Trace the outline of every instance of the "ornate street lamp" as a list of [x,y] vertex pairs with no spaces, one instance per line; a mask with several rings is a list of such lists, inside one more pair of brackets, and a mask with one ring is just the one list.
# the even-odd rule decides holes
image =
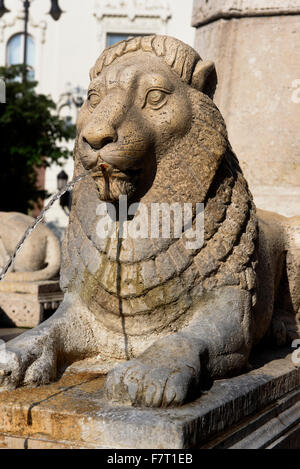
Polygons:
[[[69,215],[71,208],[72,198],[72,194],[70,191],[66,191],[60,198],[60,205],[66,214],[67,215]],[[62,169],[57,176],[57,188],[58,190],[62,190],[66,185],[68,181],[68,177],[67,173],[63,170]]]
[[[28,29],[29,11],[31,4],[30,0],[23,0],[24,12],[24,45],[23,64],[24,70],[23,77],[23,81],[26,81],[26,76],[27,54],[27,45]],[[57,0],[51,0],[51,8],[49,12],[51,16],[56,22],[60,17],[63,12],[60,7]],[[0,18],[5,14],[10,11],[6,8],[4,4],[4,0],[0,0]]]
[[71,107],[75,106],[76,110],[78,111],[81,106],[83,105],[85,97],[88,91],[80,87],[74,87],[72,88],[70,82],[66,85],[69,89],[64,93],[60,95],[58,103],[58,115],[60,115],[61,110],[66,107],[72,108]]
[[0,18],[6,13],[10,11],[10,10],[7,9],[4,4],[4,0],[0,0]]
[[63,189],[66,185],[68,181],[68,177],[67,173],[63,170],[62,171],[61,170],[57,176],[57,189],[59,190]]
[[49,13],[55,21],[59,20],[60,17],[63,12],[59,6],[58,4],[58,0],[51,0],[51,8]]

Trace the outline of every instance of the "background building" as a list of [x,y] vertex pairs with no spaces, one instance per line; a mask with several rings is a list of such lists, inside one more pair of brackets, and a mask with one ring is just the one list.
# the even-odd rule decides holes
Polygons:
[[218,78],[218,83],[215,100],[226,121],[230,141],[237,155],[258,207],[280,213],[286,216],[300,215],[300,15],[300,0],[194,0],[194,6],[192,22],[196,29],[195,38],[195,48],[203,58],[215,61]]
[[[192,8],[193,0],[106,0],[58,0],[63,13],[58,21],[54,21],[49,14],[51,0],[31,0],[28,31],[29,35],[28,46],[28,63],[32,68],[32,74],[39,83],[38,92],[49,94],[58,105],[58,109],[61,116],[71,115],[74,121],[81,103],[85,97],[89,81],[88,73],[97,58],[106,46],[135,35],[154,34],[168,34],[176,37],[191,45],[194,43],[194,30],[191,26]],[[23,62],[24,28],[23,0],[5,0],[5,7],[11,11],[0,18],[0,65]],[[54,226],[60,235],[69,219],[58,203],[46,215],[47,222]],[[57,176],[62,168],[53,165],[41,179],[49,193],[57,191]],[[70,158],[63,168],[71,180],[73,169],[73,162]]]

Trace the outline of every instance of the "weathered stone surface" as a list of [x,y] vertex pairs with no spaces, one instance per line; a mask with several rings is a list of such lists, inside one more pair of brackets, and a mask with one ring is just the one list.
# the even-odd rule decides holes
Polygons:
[[[169,36],[135,37],[105,50],[91,71],[91,82],[87,99],[78,116],[78,133],[75,148],[75,176],[86,175],[75,187],[69,226],[64,243],[61,283],[65,292],[64,300],[53,317],[35,329],[8,343],[0,370],[1,389],[10,390],[26,385],[35,386],[54,381],[60,375],[58,367],[87,358],[97,357],[98,369],[107,374],[104,390],[108,408],[121,405],[160,408],[183,406],[197,398],[207,381],[239,374],[247,369],[249,356],[255,345],[266,339],[280,346],[297,336],[297,316],[300,306],[299,218],[288,219],[279,215],[256,211],[248,186],[229,143],[224,120],[212,100],[216,80],[214,63],[202,60],[192,48]],[[154,225],[163,228],[165,220],[171,226],[188,227],[202,243],[188,243],[188,231],[180,238],[171,232],[155,236],[123,242],[124,226],[135,232],[146,226],[154,206],[164,213]],[[125,446],[140,423],[134,420],[119,436]],[[178,447],[185,445],[172,426],[167,437]],[[189,203],[191,216],[188,221],[175,214],[176,207],[183,211]],[[196,215],[199,203],[204,207],[204,230]],[[125,420],[132,410],[115,410],[118,419]],[[102,219],[109,227],[107,234],[101,238],[99,231]],[[153,443],[152,429],[147,427],[144,434]],[[145,416],[162,414],[138,413],[144,423]],[[142,220],[138,215],[144,208],[147,214]],[[236,417],[244,410],[238,408]],[[111,209],[108,215],[102,208]]]
[[0,448],[95,448],[178,449],[213,447],[255,449],[275,446],[291,439],[291,429],[300,423],[300,393],[299,388],[300,368],[293,365],[290,354],[286,356],[287,350],[277,354],[278,358],[268,363],[270,355],[266,354],[260,357],[259,368],[238,377],[215,382],[211,390],[192,403],[176,409],[162,410],[110,406],[103,398],[103,389],[104,377],[90,371],[83,373],[84,363],[67,371],[58,383],[35,389],[21,389],[14,392],[0,394]]
[[193,24],[197,28],[195,36],[195,48],[203,58],[208,58],[215,62],[218,76],[218,84],[215,96],[215,101],[225,118],[231,143],[250,186],[256,205],[263,209],[277,212],[287,216],[299,215],[300,209],[300,118],[300,52],[296,39],[300,34],[300,0],[277,1],[273,0],[227,0],[221,2],[217,0],[195,0],[194,7]]
[[222,3],[218,0],[209,0],[205,1],[201,0],[196,0],[194,4],[192,25],[196,27],[222,18],[231,18],[253,16],[268,16],[294,14],[300,14],[300,4],[299,0],[285,0],[284,2],[281,0],[222,0]]

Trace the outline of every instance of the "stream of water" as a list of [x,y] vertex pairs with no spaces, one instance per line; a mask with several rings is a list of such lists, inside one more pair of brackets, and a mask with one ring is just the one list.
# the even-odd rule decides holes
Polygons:
[[14,261],[17,254],[24,244],[27,238],[31,233],[43,219],[46,213],[59,198],[74,187],[74,185],[89,175],[89,173],[82,175],[75,178],[71,181],[62,189],[53,195],[46,206],[41,212],[31,225],[27,228],[23,236],[17,245],[14,252],[7,263],[0,271],[1,272],[0,277],[0,282],[4,278]]

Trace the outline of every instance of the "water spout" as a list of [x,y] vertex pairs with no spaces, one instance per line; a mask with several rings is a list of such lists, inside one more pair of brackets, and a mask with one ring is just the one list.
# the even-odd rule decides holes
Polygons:
[[75,178],[67,184],[59,191],[51,197],[48,203],[35,220],[26,230],[23,236],[17,245],[14,252],[5,266],[0,271],[1,272],[0,277],[0,281],[2,281],[13,263],[15,259],[17,254],[24,244],[26,239],[37,226],[43,219],[45,214],[60,197],[66,193],[66,192],[74,187],[74,185],[89,175],[89,173],[86,173]]

